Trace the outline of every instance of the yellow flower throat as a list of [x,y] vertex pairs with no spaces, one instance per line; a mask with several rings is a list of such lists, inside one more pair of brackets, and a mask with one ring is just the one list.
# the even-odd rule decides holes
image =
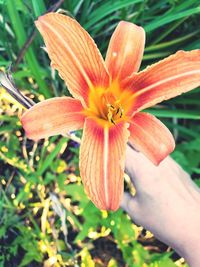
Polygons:
[[120,90],[116,85],[107,89],[99,87],[100,88],[95,88],[91,89],[89,96],[88,106],[85,110],[86,115],[91,116],[98,120],[99,122],[103,123],[107,123],[110,125],[114,125],[123,120],[127,120],[125,115],[127,110],[128,105],[127,104],[130,94],[130,92],[122,90]]

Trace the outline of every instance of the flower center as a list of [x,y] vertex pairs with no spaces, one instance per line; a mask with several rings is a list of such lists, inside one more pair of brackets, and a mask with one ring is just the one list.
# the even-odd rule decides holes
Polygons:
[[89,96],[89,107],[86,111],[87,115],[91,115],[101,120],[103,120],[115,125],[117,123],[122,120],[124,115],[124,111],[120,98],[115,96],[109,89],[106,90],[102,88],[97,88],[91,92]]
[[124,111],[121,105],[119,100],[118,100],[113,104],[108,103],[107,106],[108,111],[107,112],[107,117],[108,121],[114,124],[123,117]]
[[122,121],[130,122],[130,111],[134,102],[133,97],[133,91],[125,88],[121,88],[118,81],[113,81],[108,88],[99,87],[95,87],[91,88],[89,93],[88,100],[88,106],[84,111],[86,116],[90,116],[94,118],[98,122],[101,124],[107,124],[110,126],[117,124]]

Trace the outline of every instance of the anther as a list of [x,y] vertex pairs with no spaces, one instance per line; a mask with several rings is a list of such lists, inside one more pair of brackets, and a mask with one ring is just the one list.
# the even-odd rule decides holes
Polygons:
[[111,118],[111,121],[115,126],[116,124],[113,119],[114,118]]

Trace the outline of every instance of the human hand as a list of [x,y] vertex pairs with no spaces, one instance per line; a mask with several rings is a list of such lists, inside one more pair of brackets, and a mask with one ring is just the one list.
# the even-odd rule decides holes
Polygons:
[[158,166],[154,166],[145,156],[129,147],[127,149],[126,171],[129,175],[136,190],[135,196],[131,196],[129,193],[125,193],[121,205],[123,208],[137,224],[142,225],[145,229],[149,230],[160,240],[175,249],[180,255],[184,257],[191,267],[200,267],[200,256],[199,252],[200,246],[200,217],[199,213],[200,207],[200,190],[193,182],[188,175],[172,158],[168,157]]

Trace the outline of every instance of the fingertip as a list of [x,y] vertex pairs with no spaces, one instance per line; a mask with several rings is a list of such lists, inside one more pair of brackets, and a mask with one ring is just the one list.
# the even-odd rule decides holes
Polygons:
[[123,210],[125,210],[132,218],[132,213],[134,213],[135,201],[133,196],[129,193],[125,192],[122,199],[120,206]]

